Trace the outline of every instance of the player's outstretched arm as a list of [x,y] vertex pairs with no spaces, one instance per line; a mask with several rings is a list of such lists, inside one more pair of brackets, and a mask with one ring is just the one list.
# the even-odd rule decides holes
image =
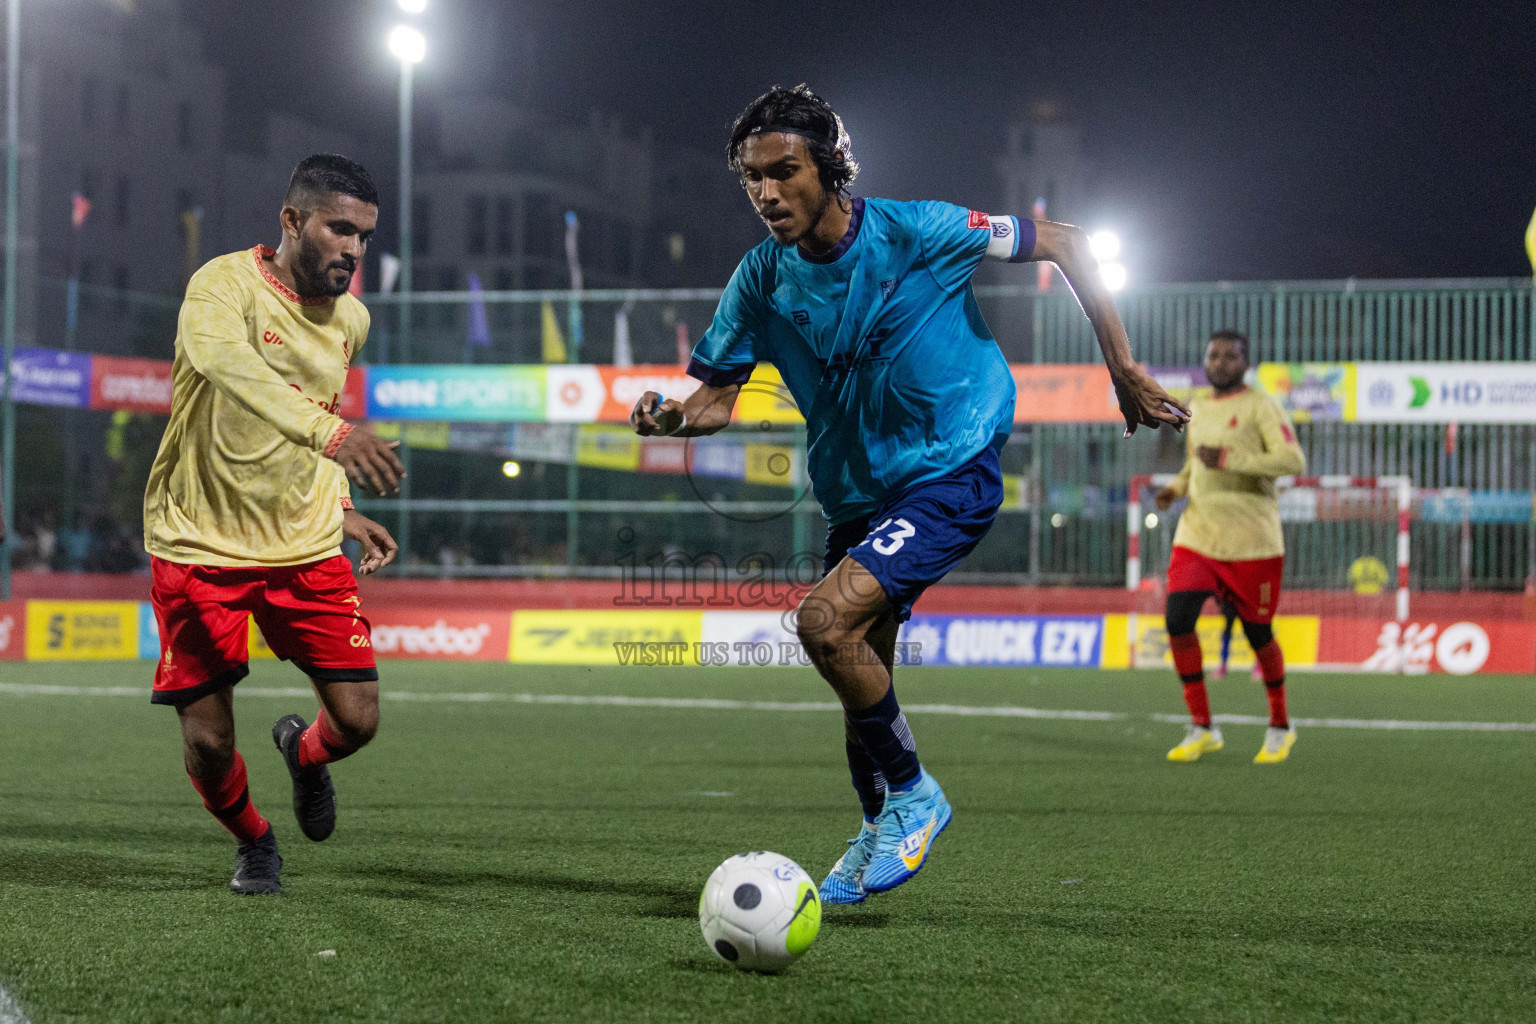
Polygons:
[[729,425],[740,385],[733,384],[716,387],[701,384],[686,400],[665,399],[658,393],[649,390],[643,394],[632,411],[629,421],[636,432],[643,436],[661,435],[690,437],[713,434]]
[[1079,227],[1047,221],[1036,221],[1036,244],[1030,260],[1053,262],[1060,268],[1092,325],[1115,388],[1120,408],[1126,422],[1126,436],[1133,434],[1138,426],[1158,427],[1165,424],[1181,430],[1190,415],[1187,407],[1169,395],[1135,362],[1126,332],[1107,289],[1100,279],[1097,260],[1092,255],[1086,233]]
[[398,545],[385,527],[348,508],[344,513],[343,530],[345,537],[360,542],[363,557],[358,567],[359,575],[369,575],[393,562],[398,552]]

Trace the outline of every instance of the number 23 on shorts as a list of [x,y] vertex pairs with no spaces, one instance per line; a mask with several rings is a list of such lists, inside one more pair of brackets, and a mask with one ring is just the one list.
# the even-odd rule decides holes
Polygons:
[[[868,542],[877,553],[888,556],[900,550],[907,539],[915,536],[916,528],[904,518],[887,518],[871,532]],[[878,536],[894,524],[895,528],[887,535],[883,537]]]

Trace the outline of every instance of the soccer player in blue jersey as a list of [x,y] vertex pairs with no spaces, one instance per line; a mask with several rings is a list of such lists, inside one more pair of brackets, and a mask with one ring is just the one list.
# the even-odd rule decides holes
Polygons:
[[640,435],[700,436],[727,426],[737,395],[759,361],[774,363],[807,422],[810,482],[829,522],[823,577],[798,607],[798,639],[844,706],[847,762],[865,815],[862,828],[820,887],[824,903],[855,903],[905,882],[918,871],[953,814],[944,792],[918,761],[913,736],[892,687],[895,639],[916,598],[962,560],[986,534],[1004,495],[997,456],[1013,424],[1015,389],[1010,370],[977,307],[969,280],[982,259],[1054,262],[1061,268],[1093,326],[1117,392],[1128,436],[1139,426],[1181,425],[1188,413],[1138,367],[1080,228],[977,212],[945,203],[851,198],[847,190],[858,170],[840,119],[826,102],[803,86],[773,89],[753,102],[733,125],[727,156],[771,236],[748,253],[733,275],[687,370],[702,383],[685,401],[645,392],[630,418]]

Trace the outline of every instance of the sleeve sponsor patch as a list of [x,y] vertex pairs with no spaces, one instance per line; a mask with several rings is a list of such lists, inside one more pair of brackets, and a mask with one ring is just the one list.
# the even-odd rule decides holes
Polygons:
[[975,211],[968,211],[968,221],[967,225],[968,229],[989,228],[991,225],[989,217],[986,213]]
[[1018,228],[1014,217],[993,215],[986,218],[991,235],[985,254],[987,258],[995,260],[1009,260],[1016,254],[1018,243]]

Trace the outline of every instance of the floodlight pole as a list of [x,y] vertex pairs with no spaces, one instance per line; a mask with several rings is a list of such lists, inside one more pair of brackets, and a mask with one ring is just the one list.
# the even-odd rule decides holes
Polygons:
[[[399,90],[399,176],[401,193],[399,198],[400,250],[398,345],[398,362],[409,364],[412,359],[412,332],[413,248],[412,223],[413,207],[412,150],[413,62],[402,57]],[[407,472],[400,484],[399,498],[402,502],[399,513],[397,528],[400,563],[404,565],[411,551],[411,519],[409,504],[411,496],[411,479],[409,473],[411,462],[410,446],[406,438],[407,425],[402,422],[400,430],[400,459]]]
[[7,10],[6,87],[6,143],[5,246],[3,318],[4,377],[0,434],[0,480],[0,523],[4,524],[5,540],[0,543],[0,600],[10,600],[12,595],[12,553],[15,548],[15,449],[14,356],[16,339],[19,185],[19,44],[20,0],[8,0]]

